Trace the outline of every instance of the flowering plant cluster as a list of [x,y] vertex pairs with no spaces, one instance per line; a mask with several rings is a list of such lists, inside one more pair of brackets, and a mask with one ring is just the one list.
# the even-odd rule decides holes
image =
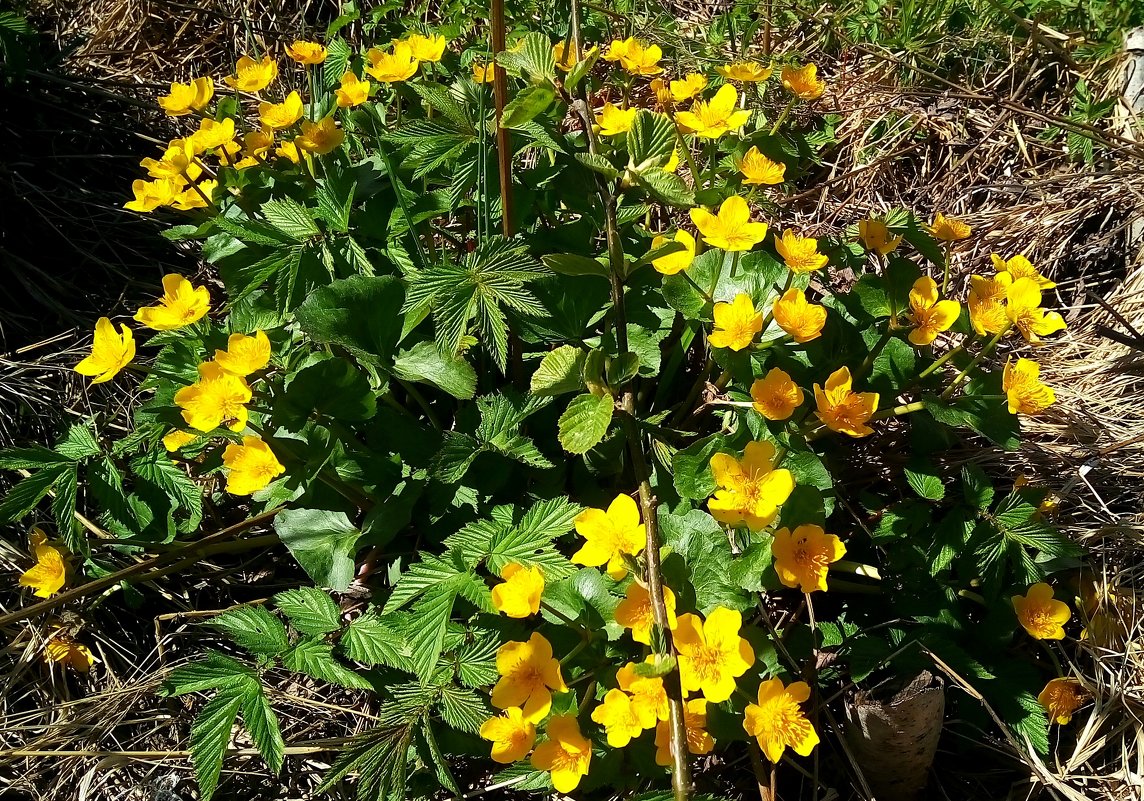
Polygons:
[[[36,529],[23,585],[48,599],[95,566],[75,514],[78,482],[89,485],[101,530],[131,546],[194,544],[203,525],[203,499],[246,498],[249,526],[266,520],[312,582],[259,605],[230,610],[210,623],[251,654],[250,664],[218,652],[174,672],[167,693],[215,692],[190,733],[203,797],[215,791],[228,732],[239,715],[270,767],[281,769],[285,747],[259,673],[272,665],[378,695],[379,724],[340,752],[326,786],[355,775],[363,798],[436,787],[463,793],[444,753],[491,758],[517,788],[576,793],[671,786],[687,798],[695,756],[750,749],[764,772],[837,736],[829,706],[838,686],[944,663],[975,682],[1021,740],[1046,750],[1048,717],[1065,723],[1084,697],[1066,676],[1051,676],[1030,641],[1065,637],[1072,613],[1055,574],[1078,566],[1078,551],[1047,524],[1043,493],[1026,486],[1002,494],[960,449],[1018,447],[1021,417],[1049,413],[1055,399],[1029,355],[995,358],[998,347],[1030,355],[1066,327],[1048,305],[1053,284],[1021,254],[997,254],[962,288],[949,269],[971,227],[940,213],[924,222],[906,210],[812,231],[788,212],[793,186],[813,185],[814,167],[831,138],[827,83],[813,64],[765,64],[742,52],[710,69],[673,63],[656,44],[577,29],[558,41],[529,32],[496,54],[425,31],[356,54],[339,38],[239,60],[232,75],[174,84],[158,102],[186,134],[143,162],[127,210],[175,216],[170,238],[199,242],[221,285],[167,275],[159,298],[124,324],[99,319],[90,355],[74,368],[97,385],[139,370],[144,394],[127,437],[99,422],[73,428],[56,448],[8,452],[3,466],[35,469],[0,508],[7,519],[29,514],[52,489],[57,538]],[[96,658],[71,631],[49,640],[44,658],[86,671]],[[509,101],[498,114],[492,87],[505,80]]]

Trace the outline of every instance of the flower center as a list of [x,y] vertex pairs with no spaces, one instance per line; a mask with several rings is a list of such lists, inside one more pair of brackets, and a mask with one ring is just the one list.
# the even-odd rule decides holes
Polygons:
[[690,657],[694,672],[703,680],[715,680],[721,675],[721,666],[725,659],[725,654],[720,648],[709,645],[701,645],[693,651]]

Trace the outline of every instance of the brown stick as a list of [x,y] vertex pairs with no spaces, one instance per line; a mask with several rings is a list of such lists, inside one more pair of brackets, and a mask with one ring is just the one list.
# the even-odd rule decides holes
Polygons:
[[[496,124],[496,133],[499,183],[502,206],[502,230],[505,237],[512,237],[511,153],[508,130],[502,127],[501,123],[507,99],[507,78],[503,67],[495,66],[493,83]],[[492,49],[495,57],[506,49],[506,26],[504,10],[504,0],[491,0]]]

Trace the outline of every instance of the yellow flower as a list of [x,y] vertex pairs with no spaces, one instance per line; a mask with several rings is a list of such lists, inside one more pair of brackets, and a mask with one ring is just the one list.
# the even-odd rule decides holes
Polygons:
[[344,132],[338,128],[336,122],[333,117],[326,117],[318,122],[303,120],[301,128],[301,134],[294,139],[297,147],[309,153],[317,155],[326,155],[341,145],[344,139]]
[[772,160],[760,152],[757,146],[752,146],[746,153],[738,166],[744,177],[743,183],[747,185],[777,185],[783,183],[785,176],[786,165]]
[[658,64],[662,56],[662,49],[656,44],[645,47],[637,41],[629,39],[630,44],[619,59],[621,65],[625,70],[634,75],[651,76],[660,74],[664,71]]
[[521,760],[531,751],[536,739],[536,729],[535,724],[524,719],[522,710],[518,707],[512,707],[505,710],[503,715],[489,719],[482,724],[479,731],[480,737],[492,742],[491,757],[495,761],[504,765]]
[[751,344],[755,336],[761,332],[763,323],[763,314],[755,309],[751,297],[744,293],[739,293],[731,303],[716,303],[713,308],[714,329],[707,339],[712,347],[729,348],[734,351],[742,350]]
[[867,251],[886,255],[894,251],[902,241],[902,236],[892,236],[885,222],[871,219],[863,219],[858,222],[858,232],[860,240]]
[[[709,753],[714,749],[715,741],[707,731],[707,701],[704,697],[687,700],[684,711],[685,731],[688,750],[691,754],[700,755]],[[672,765],[671,742],[671,731],[669,722],[665,720],[657,724],[655,738],[657,764],[663,766]]]
[[302,101],[297,91],[292,91],[282,103],[276,104],[268,102],[260,102],[258,109],[259,119],[264,127],[274,130],[284,129],[293,126],[303,115],[304,111]]
[[210,119],[202,119],[199,130],[192,134],[189,138],[193,147],[200,153],[212,150],[227,145],[232,142],[235,136],[235,124],[233,119],[227,118],[220,122]]
[[[694,236],[686,230],[678,229],[672,241],[683,245],[683,249],[652,260],[652,265],[655,270],[665,275],[674,275],[687,269],[691,264],[695,256],[696,244]],[[667,236],[659,235],[653,239],[650,249],[654,250],[666,244],[668,240]]]
[[668,173],[675,173],[680,164],[680,154],[678,146],[672,150],[673,151],[667,162],[663,165],[662,170]]
[[723,201],[716,216],[702,208],[692,208],[689,213],[691,219],[698,229],[705,243],[728,251],[747,251],[766,238],[767,224],[750,221],[750,209],[745,199],[734,194]]
[[162,158],[158,160],[147,158],[140,161],[140,166],[146,169],[151,178],[164,179],[185,179],[196,180],[202,173],[201,167],[196,163],[194,145],[188,139],[177,139],[171,141],[165,150]]
[[542,593],[545,585],[543,573],[538,566],[526,567],[516,562],[511,562],[504,565],[501,571],[501,577],[506,581],[492,588],[492,603],[497,610],[511,618],[524,618],[539,612]]
[[175,210],[186,211],[198,208],[204,208],[208,206],[208,199],[212,199],[219,182],[213,180],[206,180],[197,183],[197,189],[193,186],[182,191],[172,199],[171,205]]
[[971,235],[971,227],[959,220],[945,217],[942,213],[937,213],[932,224],[927,226],[930,233],[936,238],[942,241],[950,242],[967,238]]
[[619,61],[628,56],[632,51],[643,49],[634,38],[630,37],[625,40],[613,40],[609,45],[608,49],[602,57],[608,61]]
[[628,573],[622,555],[637,555],[643,550],[646,540],[639,510],[632,498],[626,495],[618,495],[606,510],[591,508],[583,511],[574,519],[575,530],[587,541],[570,559],[573,563],[591,567],[605,565],[609,576],[617,580],[621,579]]
[[759,83],[767,80],[773,73],[773,68],[764,66],[758,62],[745,61],[730,63],[724,66],[716,66],[716,71],[727,80]]
[[560,41],[552,46],[552,53],[556,68],[568,73],[577,63],[576,52],[575,48],[569,45],[566,50],[566,42]]
[[656,78],[649,83],[649,87],[656,97],[658,105],[666,109],[673,106],[673,95],[668,81],[661,78]]
[[479,84],[490,83],[494,80],[495,74],[495,64],[484,65],[477,62],[472,63],[473,80]]
[[833,373],[828,379],[824,388],[816,383],[814,389],[817,408],[816,416],[831,430],[847,434],[853,437],[864,437],[874,432],[867,423],[877,409],[879,398],[878,393],[857,393],[852,391],[852,377],[847,367],[842,367]]
[[537,747],[531,758],[531,765],[539,770],[549,771],[554,788],[560,793],[569,793],[577,787],[582,777],[588,773],[591,756],[591,742],[581,734],[576,717],[572,715],[560,715],[552,717],[546,728],[548,739]]
[[301,40],[295,40],[292,44],[286,47],[286,54],[294,61],[307,66],[320,64],[326,60],[328,54],[326,48],[319,43]]
[[[617,671],[616,678],[619,688],[631,696],[632,706],[644,730],[656,726],[656,721],[665,721],[670,719],[669,701],[661,676],[640,676],[637,671],[637,664],[629,662]],[[645,664],[655,665],[658,657],[652,653],[644,659]]]
[[60,633],[58,627],[45,646],[43,657],[46,662],[61,663],[80,673],[88,673],[93,664],[98,660],[87,646],[77,642],[72,637]]
[[[654,616],[649,590],[634,580],[628,587],[625,599],[618,604],[614,613],[616,622],[623,627],[631,630],[633,641],[651,645],[651,631],[654,625]],[[675,613],[676,599],[671,589],[665,586],[663,589],[665,609],[670,630],[676,628],[676,617]]]
[[756,660],[750,643],[738,635],[743,621],[740,612],[718,606],[704,621],[694,614],[680,615],[674,639],[677,650],[681,684],[684,692],[701,691],[708,702],[719,703],[729,699],[735,688],[735,679],[744,674]]
[[1037,639],[1063,639],[1064,633],[1063,625],[1071,618],[1071,611],[1066,603],[1053,599],[1053,588],[1045,583],[1037,583],[1030,587],[1025,596],[1012,596],[1011,600],[1020,623],[1031,636]]
[[639,716],[633,706],[632,698],[619,689],[611,689],[606,694],[602,703],[593,710],[591,719],[605,728],[608,744],[614,748],[623,748],[634,738],[638,737],[644,729]]
[[775,246],[777,251],[791,271],[797,274],[813,272],[826,266],[828,262],[828,256],[818,253],[818,239],[811,237],[802,237],[798,235],[791,229],[787,229],[781,238],[775,235]]
[[745,708],[744,728],[748,735],[756,737],[761,750],[771,763],[778,763],[785,749],[789,747],[801,756],[808,756],[820,741],[812,725],[799,706],[810,698],[810,687],[804,682],[795,682],[786,687],[777,676],[759,685],[757,704],[750,704]]
[[269,364],[271,353],[271,345],[265,333],[259,329],[251,336],[235,333],[229,337],[226,351],[216,349],[214,361],[226,372],[245,377],[264,368]]
[[697,73],[690,73],[682,79],[670,81],[669,90],[673,102],[680,103],[689,100],[697,95],[706,87],[708,82],[706,77]]
[[778,509],[789,497],[794,487],[793,475],[786,469],[774,469],[775,451],[774,445],[766,441],[751,441],[746,446],[741,461],[726,453],[717,453],[712,456],[710,466],[718,488],[708,504],[708,510],[717,521],[734,527],[744,523],[753,531],[758,531],[775,519]]
[[375,48],[371,48],[366,55],[369,65],[364,68],[366,73],[379,81],[386,83],[395,83],[407,80],[415,74],[418,68],[419,62],[414,56],[411,48],[408,42],[395,42],[391,53],[383,52]]
[[416,34],[409,34],[405,40],[412,53],[412,57],[418,61],[433,62],[438,62],[442,59],[447,43],[443,36],[434,34],[427,36]]
[[1020,357],[1015,364],[1008,360],[1004,366],[1002,387],[1007,397],[1010,414],[1036,415],[1045,410],[1055,402],[1055,394],[1051,388],[1042,383],[1039,379],[1040,366],[1037,362]]
[[226,372],[215,362],[206,362],[198,365],[199,381],[177,391],[174,396],[174,402],[181,410],[182,417],[190,427],[203,432],[210,432],[225,422],[231,430],[240,431],[245,427],[248,414],[245,405],[252,399],[252,392],[243,378]]
[[1038,269],[1034,266],[1022,255],[1017,255],[1007,260],[1004,259],[994,252],[991,259],[998,273],[1004,272],[1009,274],[1014,281],[1020,278],[1030,278],[1036,281],[1041,289],[1051,289],[1057,285],[1041,274]]
[[564,692],[568,690],[561,675],[560,664],[553,656],[551,646],[547,639],[535,631],[527,642],[507,642],[497,650],[496,665],[500,677],[491,694],[491,702],[496,708],[522,707],[525,720],[536,723],[548,715],[551,707],[551,691]]
[[227,76],[224,80],[229,86],[240,91],[256,93],[270,85],[278,77],[278,65],[269,55],[264,56],[258,63],[248,56],[244,55],[238,60],[234,76]]
[[33,527],[29,540],[30,550],[35,560],[35,564],[21,575],[18,580],[19,586],[32,588],[35,597],[48,598],[57,593],[66,583],[69,572],[63,551],[49,543],[45,534],[39,527]]
[[971,287],[968,297],[969,318],[972,326],[978,335],[1001,333],[1009,324],[1005,306],[1007,291],[1012,282],[1011,276],[1007,273],[998,273],[993,279],[975,275],[970,277]]
[[939,333],[946,331],[956,322],[960,313],[960,304],[953,300],[938,300],[938,290],[936,282],[931,278],[924,276],[915,281],[909,295],[909,300],[911,311],[909,315],[915,326],[909,335],[910,342],[918,346],[931,345]]
[[595,121],[599,127],[599,133],[605,136],[614,136],[626,133],[630,128],[639,109],[633,109],[618,108],[608,101],[597,116]]
[[1087,695],[1082,689],[1079,681],[1067,678],[1054,678],[1049,681],[1037,697],[1038,702],[1044,707],[1051,721],[1061,725],[1068,724],[1076,710],[1086,702]]
[[808,64],[800,68],[789,66],[783,67],[781,71],[781,79],[783,87],[799,99],[809,101],[821,97],[825,90],[825,81],[817,76],[817,67],[813,64]]
[[1040,305],[1042,301],[1042,292],[1036,281],[1031,278],[1017,278],[1006,290],[1006,312],[1009,319],[1027,341],[1033,344],[1039,344],[1042,337],[1064,330],[1067,326],[1061,315],[1055,312],[1046,312]]
[[826,579],[829,564],[840,560],[847,551],[838,536],[827,533],[816,524],[798,525],[793,532],[786,528],[781,528],[775,533],[772,548],[775,569],[781,582],[788,587],[798,587],[805,593],[827,590]]
[[282,142],[275,150],[275,154],[280,157],[287,159],[293,163],[298,165],[304,158],[307,163],[312,163],[312,157],[310,153],[298,147],[295,141]]
[[245,134],[243,138],[243,154],[250,159],[256,157],[263,158],[274,144],[275,135],[273,131],[265,128],[255,131],[251,131]]
[[346,72],[340,78],[340,88],[335,90],[337,105],[342,108],[348,108],[358,106],[367,101],[372,84],[368,81],[359,80],[353,72]]
[[779,421],[788,419],[804,400],[804,392],[792,379],[790,375],[780,368],[774,367],[766,375],[752,384],[750,391],[754,409],[768,420]]
[[169,452],[174,452],[199,439],[199,436],[193,433],[181,431],[176,429],[171,431],[162,438],[162,442],[165,448]]
[[81,375],[92,377],[92,384],[107,382],[116,375],[133,360],[136,354],[136,347],[131,330],[123,323],[120,327],[122,333],[116,333],[115,328],[108,318],[100,317],[96,323],[91,354],[79,362],[73,369]]
[[675,121],[686,130],[702,138],[719,138],[731,130],[736,130],[742,127],[750,117],[751,111],[738,108],[738,93],[731,84],[724,84],[710,101],[697,100],[689,111],[676,112]]
[[214,81],[209,77],[201,77],[192,80],[188,85],[176,82],[171,82],[169,95],[159,97],[158,102],[168,116],[184,116],[203,109],[208,105],[214,94]]
[[146,213],[150,212],[159,207],[169,205],[179,193],[185,184],[184,180],[180,178],[172,179],[158,179],[151,181],[135,180],[132,184],[133,199],[124,203],[124,208],[135,211]]
[[828,312],[825,307],[807,302],[803,290],[792,287],[773,303],[772,311],[774,320],[784,332],[791,336],[799,343],[804,343],[819,337],[824,327]]
[[169,274],[162,279],[164,293],[155,306],[139,308],[134,316],[135,320],[154,330],[171,330],[181,328],[197,321],[210,310],[210,297],[206,286],[195,287],[181,275]]

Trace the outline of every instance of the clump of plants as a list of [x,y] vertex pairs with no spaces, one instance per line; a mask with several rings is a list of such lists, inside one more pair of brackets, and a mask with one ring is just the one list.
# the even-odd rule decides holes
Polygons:
[[[91,354],[74,368],[99,384],[137,370],[142,394],[128,432],[99,418],[73,427],[56,447],[7,451],[2,466],[30,471],[0,506],[7,520],[35,513],[50,492],[55,535],[34,528],[31,567],[19,581],[45,600],[114,568],[87,547],[92,528],[117,540],[123,553],[212,539],[203,534],[203,501],[249,512],[224,534],[229,549],[242,550],[241,530],[266,521],[313,582],[211,619],[246,655],[212,652],[170,674],[168,694],[208,693],[189,735],[202,796],[211,796],[237,718],[273,771],[281,770],[285,746],[260,676],[273,666],[376,695],[377,725],[338,754],[325,787],[354,775],[361,798],[465,792],[451,768],[460,757],[490,761],[498,786],[584,795],[665,789],[688,798],[696,756],[749,752],[764,785],[835,735],[838,691],[876,676],[910,676],[938,660],[978,688],[1018,742],[1045,753],[1049,715],[1063,723],[1085,698],[1049,650],[1072,616],[1058,577],[1078,565],[1078,550],[1050,526],[1035,488],[998,489],[971,458],[975,449],[1019,447],[1021,416],[1043,414],[1055,401],[1032,358],[994,352],[1040,346],[1066,325],[1043,301],[1052,283],[1019,254],[979,266],[963,299],[949,267],[970,227],[939,214],[927,225],[908,209],[814,233],[785,218],[794,187],[810,187],[834,121],[817,110],[828,85],[812,64],[762,63],[750,51],[721,57],[714,70],[683,68],[655,45],[577,26],[560,40],[525,32],[500,53],[419,31],[359,54],[339,38],[239,61],[233,75],[173,84],[161,105],[187,132],[145,161],[126,209],[178,216],[165,235],[200,246],[224,292],[170,274],[158,299],[127,323],[98,320]],[[87,672],[95,656],[63,629],[47,641],[44,658]],[[75,515],[80,488],[100,512],[92,521]],[[368,601],[334,601],[350,584],[368,590]],[[493,87],[503,80],[509,101],[498,115]]]

